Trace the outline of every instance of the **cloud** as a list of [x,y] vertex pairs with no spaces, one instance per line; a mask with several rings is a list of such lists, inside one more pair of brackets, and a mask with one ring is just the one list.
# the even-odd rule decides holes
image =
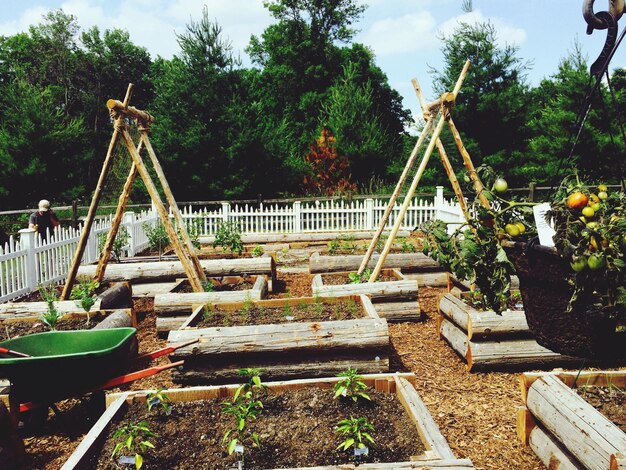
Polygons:
[[509,24],[501,18],[495,17],[485,17],[479,9],[451,18],[446,21],[439,26],[438,32],[446,36],[450,36],[460,23],[472,24],[490,22],[494,27],[496,31],[498,46],[513,45],[519,46],[526,42],[527,36],[526,31],[522,28],[516,27]]
[[374,22],[369,29],[360,35],[357,40],[361,41],[372,48],[377,56],[381,57],[429,49],[436,45],[435,31],[436,27],[436,20],[430,12],[420,12],[396,17],[387,18]]
[[42,6],[38,6],[24,10],[19,18],[15,20],[0,22],[0,35],[4,35],[7,36],[15,34],[19,32],[27,31],[29,26],[40,22],[43,15],[47,13],[49,9]]

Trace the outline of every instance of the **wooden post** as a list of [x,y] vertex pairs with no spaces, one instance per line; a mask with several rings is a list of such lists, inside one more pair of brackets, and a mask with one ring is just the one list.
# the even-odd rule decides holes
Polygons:
[[[441,132],[448,117],[446,109],[442,109],[439,120],[431,137],[431,140],[422,159],[412,183],[406,195],[398,216],[376,266],[368,282],[374,282],[379,275],[385,260],[394,242],[398,231],[401,225],[413,195],[417,187]],[[454,99],[458,94],[470,64],[469,60],[467,60],[460,74],[452,94]],[[444,106],[450,105],[449,97],[442,101]]]
[[160,182],[166,197],[170,210],[173,214],[183,240],[185,246],[190,257],[197,276],[204,286],[207,281],[206,276],[195,253],[195,248],[192,244],[190,239],[183,219],[173,194],[152,146],[147,134],[147,129],[141,129],[141,138],[147,150],[154,169]]
[[530,202],[534,202],[535,201],[535,197],[536,183],[533,181],[532,180],[529,184],[529,200]]
[[[436,144],[441,160],[445,170],[466,220],[469,220],[469,213],[465,199],[459,183],[442,143],[438,137]],[[432,120],[432,116],[429,111],[417,79],[413,79],[412,82],[413,86],[426,120]]]
[[[79,241],[75,251],[74,255],[60,299],[61,300],[68,300],[80,264],[95,217],[104,186],[105,181],[112,163],[112,156],[120,134],[120,130],[124,125],[124,119],[122,115],[115,120],[113,133],[96,187]],[[127,106],[131,98],[134,85],[132,83],[128,86],[123,105]]]
[[169,218],[168,213],[148,172],[146,167],[137,151],[130,135],[127,130],[123,130],[122,135],[128,150],[147,189],[161,219],[175,251],[181,262],[194,291],[199,292],[204,291],[203,286],[183,248],[179,240],[175,230]]
[[74,229],[78,228],[78,204],[77,200],[73,200],[72,203],[72,217],[71,215],[72,220],[71,224]]
[[388,203],[384,213],[380,221],[377,229],[364,256],[360,266],[357,272],[359,276],[363,273],[367,266],[379,239],[384,229],[408,175],[415,162],[419,150],[428,135],[432,129],[432,121],[427,121],[426,125],[420,135],[408,160]]
[[489,201],[483,193],[484,189],[482,183],[478,177],[470,156],[463,144],[460,134],[451,117],[448,119],[448,123],[458,149],[462,156],[464,164],[471,180],[473,182],[476,193],[482,206],[486,209],[490,209],[491,207]]

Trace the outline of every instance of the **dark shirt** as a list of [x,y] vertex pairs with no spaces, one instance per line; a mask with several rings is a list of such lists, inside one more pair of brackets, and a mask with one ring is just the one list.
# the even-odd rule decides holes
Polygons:
[[32,214],[29,219],[29,224],[36,225],[38,233],[41,235],[42,240],[46,240],[47,236],[47,230],[51,235],[54,229],[59,223],[58,219],[52,211],[48,210],[46,211],[37,211]]

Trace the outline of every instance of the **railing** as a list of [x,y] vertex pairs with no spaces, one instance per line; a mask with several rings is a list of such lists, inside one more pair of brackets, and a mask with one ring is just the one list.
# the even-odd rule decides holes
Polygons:
[[[368,198],[351,202],[339,201],[321,201],[280,203],[269,205],[233,205],[224,202],[219,209],[211,211],[206,209],[194,210],[190,207],[183,208],[181,212],[188,230],[200,236],[214,235],[222,221],[236,221],[243,234],[280,233],[370,231],[377,228],[387,205],[387,200]],[[80,237],[81,229],[58,228],[43,241],[32,229],[21,229],[19,242],[11,237],[9,243],[0,249],[0,302],[7,301],[29,293],[39,286],[63,281],[68,271]],[[415,198],[408,207],[401,228],[411,230],[426,221],[438,218],[454,224],[464,220],[458,204],[445,200],[442,187],[438,187],[434,198]],[[121,230],[126,232],[128,242],[122,249],[125,256],[132,256],[150,246],[144,226],[148,224],[154,226],[158,220],[155,210],[149,210],[138,213],[128,212],[124,214]],[[83,264],[97,262],[104,239],[111,226],[111,216],[94,221],[82,260]],[[401,204],[396,204],[386,227],[391,228],[399,214]]]

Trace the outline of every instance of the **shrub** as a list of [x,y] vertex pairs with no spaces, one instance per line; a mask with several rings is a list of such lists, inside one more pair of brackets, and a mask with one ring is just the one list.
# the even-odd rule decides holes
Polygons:
[[241,237],[241,231],[237,222],[233,221],[224,221],[219,224],[213,244],[213,248],[221,246],[224,251],[240,254],[243,252],[243,243]]

